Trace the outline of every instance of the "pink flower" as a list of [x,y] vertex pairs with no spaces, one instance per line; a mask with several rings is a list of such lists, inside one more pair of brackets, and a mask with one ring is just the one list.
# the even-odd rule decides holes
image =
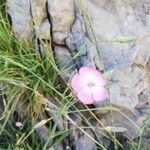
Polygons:
[[103,87],[106,85],[106,81],[101,72],[100,72],[94,68],[90,67],[82,67],[81,69],[80,67],[79,73],[75,74],[72,79],[71,84],[72,87],[74,91],[77,95],[78,99],[84,104],[91,104],[95,102],[101,102],[105,100],[108,96],[108,91]]
[[23,124],[20,122],[16,122],[15,126],[16,124],[16,127],[21,128],[23,127]]

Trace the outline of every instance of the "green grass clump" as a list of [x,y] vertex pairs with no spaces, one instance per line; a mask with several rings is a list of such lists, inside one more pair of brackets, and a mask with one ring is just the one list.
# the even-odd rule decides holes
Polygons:
[[[1,90],[0,97],[3,102],[3,108],[1,108],[0,121],[0,149],[33,149],[35,146],[37,150],[42,148],[44,145],[35,131],[33,131],[28,138],[19,144],[18,144],[20,139],[24,139],[32,129],[38,118],[39,119],[45,119],[41,118],[43,114],[47,117],[43,112],[46,105],[41,99],[41,94],[48,98],[56,100],[60,105],[60,110],[62,106],[63,108],[64,99],[66,100],[64,92],[64,87],[59,84],[60,79],[61,81],[60,71],[57,66],[57,63],[55,62],[52,53],[47,53],[42,59],[35,47],[37,47],[32,44],[32,40],[28,41],[19,40],[14,37],[13,34],[10,23],[9,18],[5,13],[5,2],[2,3],[4,4],[0,6],[0,84]],[[16,128],[15,123],[20,120],[25,126],[23,130]],[[65,131],[68,134],[62,133],[54,136],[58,138],[57,144],[62,141],[63,137],[69,134]],[[52,135],[48,136],[52,139],[54,133],[59,131],[54,130]],[[52,122],[53,125],[51,129],[56,125]],[[47,46],[48,52],[50,48]],[[15,115],[19,113],[19,116]],[[49,125],[52,123],[50,121]]]

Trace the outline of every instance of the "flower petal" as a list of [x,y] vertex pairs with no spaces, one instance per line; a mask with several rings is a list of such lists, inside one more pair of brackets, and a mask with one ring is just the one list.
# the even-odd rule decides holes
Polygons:
[[84,88],[80,90],[77,95],[80,101],[84,104],[92,104],[94,101],[92,95],[92,90],[89,88]]
[[96,70],[95,68],[91,67],[81,67],[79,71],[80,76],[81,75],[83,75],[88,76],[86,75],[90,74]]
[[85,78],[86,78],[87,81],[92,81],[98,86],[102,86],[106,85],[106,81],[104,77],[101,72],[100,72],[94,68],[90,67],[82,67],[81,69],[80,67],[79,74]]
[[94,101],[98,102],[102,102],[103,101],[107,98],[108,98],[108,92],[105,88],[101,87],[93,87],[92,89],[92,93]]
[[77,92],[81,89],[85,87],[86,87],[85,79],[78,74],[75,74],[72,79],[71,81],[71,85],[74,91]]

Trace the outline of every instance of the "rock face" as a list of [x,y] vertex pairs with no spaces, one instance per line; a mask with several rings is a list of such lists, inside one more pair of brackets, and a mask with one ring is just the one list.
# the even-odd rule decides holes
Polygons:
[[77,6],[76,11],[76,20],[72,26],[71,29],[71,31],[66,39],[66,43],[68,47],[69,47],[71,51],[80,56],[81,62],[83,66],[89,66],[93,67],[97,66],[100,69],[104,68],[103,67],[101,61],[100,54],[99,56],[99,51],[96,45],[92,43],[92,42],[88,36],[87,35],[86,26],[84,20],[83,16],[82,18],[82,13],[80,9]]
[[31,13],[35,28],[38,28],[44,19],[45,20],[47,17],[46,4],[46,0],[32,0],[30,1]]
[[32,21],[30,13],[30,2],[29,0],[23,1],[25,0],[15,0],[12,2],[13,1],[9,1],[7,4],[7,11],[11,17],[13,30],[14,34],[17,38],[28,39],[30,37],[32,30]]
[[50,40],[51,38],[50,31],[51,27],[49,22],[48,19],[47,19],[43,20],[43,21],[38,28],[36,33],[38,38],[41,39],[45,39]]
[[68,49],[60,46],[55,46],[55,55],[57,62],[58,60],[60,70],[62,75],[62,77],[66,82],[72,77],[70,76],[72,73],[76,68],[76,67],[75,65],[72,57],[71,54]]
[[129,109],[134,111],[135,108],[138,103],[143,100],[139,96],[145,93],[148,97],[149,96],[149,92],[148,94],[149,88],[149,79],[148,81],[146,70],[143,69],[136,66],[133,67],[129,68],[131,67],[126,68],[126,70],[123,69],[121,70],[118,69],[114,70],[114,72],[112,76],[112,80],[116,83],[113,83],[110,89],[110,98],[111,102],[115,104],[123,107],[124,106]]
[[[86,8],[88,9],[91,16],[93,22],[92,24],[95,35],[96,34],[98,41],[103,41],[98,44],[103,60],[106,70],[113,70],[112,81],[112,85],[110,89],[110,100],[112,103],[122,107],[126,106],[125,107],[129,109],[134,111],[135,106],[141,101],[140,96],[143,92],[147,97],[147,101],[149,97],[149,80],[147,74],[147,65],[150,58],[150,51],[148,50],[149,44],[149,34],[148,30],[150,29],[148,15],[144,10],[147,5],[150,5],[146,2],[138,1],[124,1],[126,0],[120,1],[121,0],[113,1],[105,1],[101,2],[97,0],[93,1],[89,1],[85,1]],[[120,42],[119,38],[125,39],[127,37],[131,37],[132,35],[136,40],[131,41],[127,42],[122,40]],[[93,39],[92,30],[91,32],[90,25],[86,24],[88,30],[88,34],[91,39]],[[141,14],[145,19],[144,22],[141,18]],[[87,18],[86,14],[84,18]],[[145,92],[147,90],[147,95]]]
[[67,38],[70,28],[73,23],[75,18],[74,9],[73,1],[71,0],[48,0],[48,10],[51,20],[53,36],[53,41],[58,44],[64,44],[65,37],[66,38]]
[[30,3],[30,10],[31,8],[30,14],[32,17],[33,26],[32,26],[35,32],[34,34],[37,35],[38,38],[43,39],[50,39],[50,24],[47,17],[46,4],[46,0],[31,0]]
[[85,150],[83,149],[92,150],[97,150],[97,147],[93,140],[90,138],[91,137],[93,138],[94,137],[93,133],[89,130],[87,130],[86,132],[89,136],[90,134],[90,137],[86,136],[88,135],[84,134],[78,135],[80,136],[76,138],[78,139],[75,139],[74,143],[73,148],[77,150]]
[[[141,118],[146,118],[150,112],[150,64],[150,20],[150,1],[146,0],[129,0],[131,1],[123,0],[83,0],[79,2],[71,0],[48,0],[48,2],[43,1],[35,3],[21,0],[14,0],[14,3],[8,1],[8,12],[12,19],[12,24],[15,36],[20,37],[25,39],[28,38],[32,31],[31,24],[31,15],[34,20],[40,16],[37,22],[37,26],[33,27],[36,32],[37,30],[40,39],[51,39],[54,43],[54,52],[59,63],[63,66],[64,60],[69,60],[73,57],[74,62],[72,62],[75,67],[73,70],[70,70],[69,75],[74,70],[82,66],[91,66],[96,67],[103,71],[111,71],[113,72],[110,80],[111,86],[109,90],[110,94],[110,102],[118,107],[123,107],[135,115],[136,123],[140,122],[141,126]],[[117,119],[115,124],[121,124]],[[38,14],[40,8],[42,14]],[[33,8],[31,13],[29,7]]]

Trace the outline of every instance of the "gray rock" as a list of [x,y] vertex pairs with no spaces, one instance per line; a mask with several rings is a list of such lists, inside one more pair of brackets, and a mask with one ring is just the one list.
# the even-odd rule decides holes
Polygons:
[[[85,7],[84,10],[85,12],[87,8],[88,10],[86,16],[85,14],[85,19],[87,20],[87,24],[86,26],[89,38],[90,36],[92,40],[93,38],[93,34],[91,28],[93,28],[93,30],[98,37],[96,38],[110,39],[114,38],[119,35],[121,34],[118,22],[118,18],[115,13],[116,9],[114,2],[109,3],[110,5],[114,5],[113,8],[114,6],[115,12],[114,10],[113,15],[108,9],[106,9],[102,8],[106,6],[103,6],[107,4],[108,7],[108,3],[108,2],[104,4],[104,2],[99,2],[98,0],[90,1],[92,0],[87,0],[84,7]],[[92,22],[91,22],[86,18],[90,15]],[[111,9],[111,7],[110,6],[109,10]]]
[[53,36],[53,41],[58,44],[64,44],[64,41],[66,37],[67,37],[70,30],[70,28],[73,23],[75,19],[74,9],[74,5],[72,0],[48,0],[48,10],[50,17],[52,26]]
[[119,70],[115,69],[113,74],[112,77],[113,82],[109,90],[110,92],[110,100],[112,104],[116,104],[116,105],[128,108],[130,110],[134,110],[135,106],[140,102],[139,96],[143,91],[148,90],[149,90],[148,80],[146,70],[136,67],[132,68],[128,67],[127,69],[127,66],[125,71],[125,69]]
[[49,132],[48,128],[45,127],[47,126],[42,126],[44,127],[41,127],[37,129],[36,130],[36,131],[38,134],[41,140],[44,142],[47,142],[47,144],[48,148],[49,147],[52,145],[53,141],[53,139],[50,139],[48,142],[47,141],[49,138]]
[[[33,23],[34,31],[36,36],[41,42],[42,43],[41,39],[44,40],[42,39],[46,40],[44,39],[48,40],[51,40],[50,29],[51,28],[50,23],[47,17],[47,13],[46,2],[48,1],[44,0],[31,0],[31,14]],[[40,45],[40,48],[38,49],[42,49],[41,47],[41,43]],[[44,53],[41,54],[44,55]]]
[[149,44],[150,40],[150,33],[147,33],[147,34],[143,36],[144,37],[138,39],[138,43],[137,44],[138,48],[138,52],[136,54],[134,61],[136,65],[140,65],[144,67],[147,67],[148,64],[150,59],[150,50],[149,52],[150,42]]
[[71,77],[72,71],[73,73],[75,69],[76,71],[76,66],[74,62],[74,60],[71,55],[71,54],[68,49],[60,46],[55,46],[55,50],[53,51],[55,51],[55,55],[56,59],[57,60],[60,67],[60,71],[63,79],[66,81],[68,81]]
[[63,150],[64,148],[63,149],[63,144],[59,144],[56,148],[56,150]]
[[97,49],[94,43],[93,44],[87,36],[85,25],[84,18],[83,18],[80,10],[77,6],[76,8],[76,20],[72,26],[71,29],[71,31],[66,39],[66,44],[70,49],[70,50],[75,52],[75,56],[77,56],[77,58],[81,57],[81,62],[83,66],[90,66],[94,67],[97,66],[101,71],[103,68],[102,63]]
[[82,135],[77,135],[79,136],[76,140],[75,138],[74,145],[73,146],[75,150],[85,150],[83,149],[90,150],[97,150],[97,147],[94,141],[90,138],[91,136],[93,139],[94,137],[94,135],[91,130],[86,130],[85,132],[90,136],[89,138],[85,133],[80,134]]
[[[130,35],[134,36],[138,36],[138,37],[142,36],[148,32],[148,24],[149,20],[148,18],[148,14],[145,14],[143,6],[144,4],[147,8],[148,6],[148,4],[142,1],[135,1],[133,0],[129,2],[124,0],[122,1],[119,0],[115,1],[108,1],[98,2],[98,0],[93,0],[95,1],[88,0],[85,4],[88,10],[93,22],[93,28],[97,36],[100,37],[108,39],[109,38],[110,39],[114,38],[119,35],[130,36]],[[143,22],[142,18],[145,18],[145,21],[146,23]]]
[[34,24],[34,29],[37,30],[42,23],[47,17],[46,2],[46,0],[31,0],[31,4],[30,2],[31,6],[31,13]]
[[28,39],[30,36],[32,32],[32,21],[30,11],[30,0],[25,0],[27,1],[21,0],[14,0],[13,2],[9,0],[7,2],[7,10],[6,10],[9,14],[11,16],[12,22],[12,26],[14,34],[17,38],[26,39]]
[[86,40],[86,38],[85,33],[86,35],[85,23],[82,16],[80,9],[77,6],[75,10],[77,12],[75,13],[76,15],[75,17],[76,19],[72,26],[67,39],[65,40],[67,41],[65,41],[70,50],[74,51],[74,50],[78,49],[76,50],[80,49],[80,48],[84,43]]
[[131,66],[132,62],[133,63],[135,55],[136,54],[138,50],[136,49],[138,49],[135,42],[129,43],[130,44],[126,43],[110,42],[104,42],[106,43],[102,43],[99,47],[100,47],[101,51],[100,50],[102,56],[105,67],[106,70],[121,69],[125,69],[127,67]]
[[[110,1],[87,0],[81,8],[85,11],[83,17],[81,12],[77,6],[76,11],[76,20],[73,25],[66,41],[67,46],[73,51],[80,51],[81,48],[85,49],[80,58],[83,66],[100,66],[100,62],[96,61],[92,61],[98,54],[96,51],[96,47],[92,48],[95,41],[93,32],[93,30],[95,34],[98,42],[97,45],[99,51],[103,59],[104,64],[107,71],[113,70],[113,73],[111,79],[111,86],[109,90],[110,96],[110,102],[120,107],[127,109],[133,116],[137,108],[140,113],[135,114],[139,121],[140,118],[149,114],[149,103],[147,106],[148,100],[150,97],[149,79],[147,66],[150,59],[149,42],[150,42],[149,35],[149,18],[148,20],[149,3],[145,2],[137,1],[133,1],[129,2],[124,0]],[[138,133],[133,125],[130,127],[128,123],[128,136],[132,138],[138,137]],[[92,22],[88,22],[87,15],[91,16]],[[135,40],[128,41],[130,36],[135,37]],[[125,126],[127,121],[122,118],[122,122]],[[143,98],[142,93],[144,93],[145,105],[143,105]],[[120,121],[116,119],[116,125],[120,125]],[[137,132],[130,134],[129,134],[131,129]],[[120,40],[119,37],[122,37],[127,40]],[[135,121],[133,117],[131,118]]]
[[[149,81],[147,67],[148,62],[150,58],[149,43],[150,39],[149,38],[149,20],[143,9],[143,3],[140,1],[133,1],[129,2],[124,0],[122,1],[119,0],[115,1],[105,1],[101,2],[97,0],[91,1],[92,0],[87,0],[82,9],[84,11],[87,9],[88,11],[84,12],[84,21],[86,22],[85,27],[86,38],[83,39],[85,42],[87,37],[91,42],[95,41],[93,32],[93,30],[98,40],[97,45],[104,62],[105,68],[108,71],[112,70],[113,72],[111,80],[111,86],[109,90],[110,96],[110,102],[121,107],[125,107],[132,112],[141,100],[139,96],[142,92],[146,90],[150,91],[149,86]],[[135,41],[120,41],[122,40],[115,41],[121,37],[127,38],[131,36],[135,37]],[[90,51],[87,47],[86,51],[87,55],[91,53],[96,56],[95,52],[90,47]],[[145,19],[145,24],[141,18],[141,12]],[[150,4],[144,1],[145,8]],[[87,19],[90,15],[92,22]],[[94,64],[98,66],[98,64],[95,60]],[[83,60],[87,59],[84,55]],[[147,99],[149,98],[149,95],[146,95]],[[71,33],[76,32],[74,29]]]
[[[70,135],[70,144],[72,148],[72,149],[79,150],[85,150],[83,149],[92,150],[97,150],[97,147],[94,141],[95,139],[94,133],[89,129],[85,130],[85,133],[80,131],[80,129],[76,128],[77,127],[72,124],[70,122],[68,125],[69,129],[73,130],[72,131]],[[82,118],[79,114],[71,113],[70,112],[69,117],[79,126],[83,125],[82,124]]]
[[[129,139],[133,139],[139,136],[140,132],[140,127],[138,124],[137,126],[138,122],[137,116],[133,114],[133,112],[128,110],[128,109],[122,107],[118,108],[120,107],[116,108],[120,111],[113,111],[113,110],[110,112],[106,114],[101,117],[101,114],[98,115],[100,120],[101,124],[103,124],[104,127],[108,127],[109,125],[110,129],[110,131],[108,130],[109,131],[105,130],[109,133],[114,132],[119,133],[119,132],[123,134],[129,138]],[[104,134],[100,129],[99,131],[99,124],[96,129],[97,133],[99,133],[101,137],[102,136],[102,132]],[[127,129],[123,131],[119,130],[120,127],[125,129]],[[112,127],[112,132],[111,130]]]
[[[150,113],[150,102],[146,99],[147,100],[143,100],[143,101],[138,103],[135,107],[138,111],[144,114],[145,114],[149,115]],[[142,94],[141,93],[141,95],[142,95]],[[140,96],[140,98],[141,98],[141,97]]]
[[38,38],[41,39],[45,39],[50,40],[51,39],[50,30],[51,27],[49,22],[48,19],[45,19],[40,25],[38,29],[37,28],[37,33],[36,33]]
[[[121,55],[121,60],[126,60],[125,62],[125,65],[127,66],[121,67],[123,66],[119,67],[117,66],[117,69],[114,69],[114,72],[112,76],[113,83],[110,89],[110,101],[114,104],[122,106],[124,106],[130,110],[132,110],[143,101],[143,97],[142,99],[141,95],[143,92],[145,97],[144,101],[148,101],[149,97],[150,97],[149,92],[150,92],[149,83],[149,79],[147,67],[148,62],[150,58],[150,51],[148,50],[149,44],[149,38],[147,35],[143,40],[143,38],[138,41],[136,45],[137,45],[135,49],[131,50],[128,50],[128,47],[125,51],[124,49],[124,53],[130,54],[130,56],[127,55],[128,60],[127,62],[126,57],[127,56],[122,57]],[[132,57],[130,60],[129,58],[132,56]],[[108,57],[107,60],[110,60]],[[116,56],[112,57],[115,58],[115,57]],[[140,109],[144,110],[141,108],[140,108]],[[116,57],[118,56],[117,54]],[[112,64],[114,63],[109,63]],[[117,63],[115,64],[118,65]],[[147,91],[146,93],[144,92]],[[144,109],[144,104],[143,107]]]
[[58,111],[58,110],[52,109],[54,110],[48,111],[47,112],[50,117],[53,117],[54,122],[56,123],[60,131],[61,131],[65,130],[64,125],[64,120],[62,116],[61,117]]

